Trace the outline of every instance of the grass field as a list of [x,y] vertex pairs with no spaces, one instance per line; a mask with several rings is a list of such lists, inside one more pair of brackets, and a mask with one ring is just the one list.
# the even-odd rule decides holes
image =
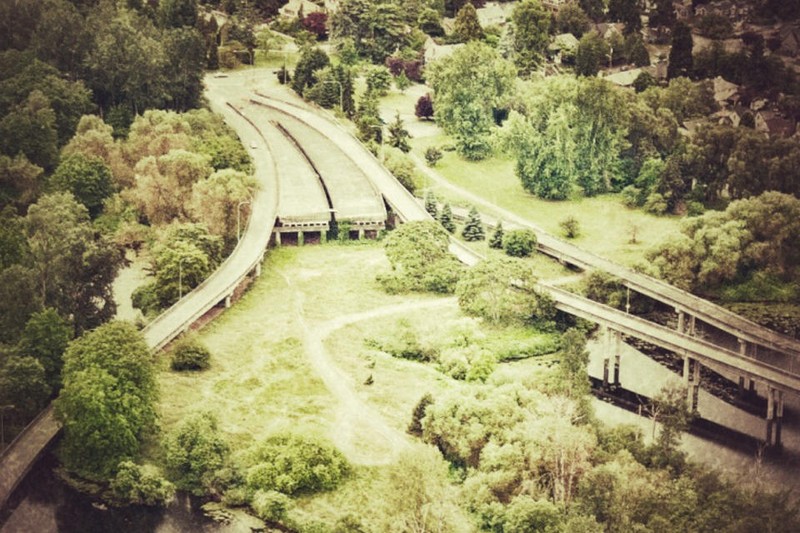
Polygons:
[[[380,244],[346,245],[333,244],[302,248],[283,248],[270,251],[260,277],[241,300],[199,333],[199,338],[212,352],[211,368],[205,372],[169,372],[166,360],[160,373],[162,425],[167,431],[190,412],[207,409],[217,415],[222,429],[237,449],[273,433],[286,430],[329,436],[336,432],[335,399],[307,357],[303,331],[330,332],[323,341],[331,363],[340,369],[357,396],[386,420],[387,425],[404,433],[414,405],[425,392],[435,393],[465,385],[446,377],[428,365],[396,359],[367,347],[363,339],[380,337],[400,319],[407,319],[423,332],[432,329],[445,336],[464,327],[477,328],[475,321],[463,317],[453,299],[424,295],[387,295],[375,281],[375,273],[389,269]],[[515,364],[520,368],[529,363],[531,369],[539,368],[546,358]],[[481,335],[493,335],[491,328],[480,325]],[[372,375],[373,385],[364,384]]]
[[[582,234],[572,241],[576,245],[623,264],[631,264],[643,259],[645,251],[678,230],[680,218],[672,216],[653,216],[638,210],[626,208],[617,195],[609,194],[591,198],[578,197],[564,202],[546,201],[536,198],[524,190],[514,171],[514,161],[508,158],[494,157],[478,162],[470,162],[463,159],[454,152],[443,152],[444,156],[435,169],[449,182],[535,223],[556,236],[561,234],[559,223],[569,216],[574,216],[579,222]],[[451,140],[443,134],[433,136],[419,137],[412,140],[413,151],[422,156],[427,147],[450,144]],[[464,198],[453,192],[428,183],[436,193],[460,205],[468,205]],[[631,234],[636,231],[636,243],[631,243]]]

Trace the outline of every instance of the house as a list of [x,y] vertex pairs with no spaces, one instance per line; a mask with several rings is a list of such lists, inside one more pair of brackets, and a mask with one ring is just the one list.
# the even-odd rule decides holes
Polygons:
[[436,60],[448,57],[459,47],[464,46],[463,43],[448,45],[439,45],[431,38],[429,36],[423,46],[424,54],[424,63],[427,64]]
[[487,2],[483,7],[476,10],[479,21],[482,27],[485,27],[494,25],[501,26],[505,25],[510,18],[516,3]]
[[557,64],[561,63],[563,58],[568,57],[574,58],[576,52],[580,41],[571,33],[565,33],[556,36],[548,47],[548,54]]
[[770,110],[761,110],[756,113],[755,118],[755,129],[766,134],[768,137],[789,137],[795,134],[796,128],[796,122],[792,119],[785,118],[778,112]]
[[726,17],[734,21],[748,17],[752,12],[752,6],[746,2],[735,2],[727,0],[712,2],[705,4],[698,5],[694,11],[696,16],[717,15]]
[[290,0],[287,4],[281,7],[279,11],[280,15],[287,18],[296,18],[301,8],[302,8],[304,14],[307,15],[312,12],[323,11],[323,8],[319,5],[309,0]]
[[720,76],[713,79],[713,89],[715,101],[721,106],[735,105],[739,100],[739,86],[726,80]]
[[621,87],[631,87],[638,77],[645,69],[637,68],[630,70],[617,72],[604,76],[604,79]]
[[624,34],[624,23],[597,23],[592,26],[599,36],[606,40],[612,37],[612,35],[617,34],[621,36]]
[[732,107],[718,111],[711,116],[718,124],[731,126],[735,128],[739,127],[742,123],[744,116],[749,115],[751,122],[753,118],[752,112],[747,108],[739,104],[731,106]]

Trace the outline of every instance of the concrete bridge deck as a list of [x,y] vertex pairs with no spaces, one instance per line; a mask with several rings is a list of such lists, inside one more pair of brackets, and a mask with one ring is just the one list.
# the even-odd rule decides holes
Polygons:
[[[358,165],[353,161],[349,155],[327,139],[323,134],[292,115],[270,106],[263,105],[264,112],[276,123],[290,135],[297,145],[301,147],[303,152],[321,178],[330,199],[334,212],[334,218],[340,222],[348,222],[356,226],[369,226],[373,229],[382,228],[388,215],[380,193]],[[252,102],[261,105],[266,102],[253,99]]]

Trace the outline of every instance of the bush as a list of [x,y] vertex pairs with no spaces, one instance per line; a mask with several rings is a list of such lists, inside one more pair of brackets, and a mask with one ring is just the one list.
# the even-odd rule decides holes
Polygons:
[[563,234],[566,238],[571,239],[576,238],[580,233],[580,224],[578,220],[573,216],[569,216],[562,220],[559,224],[562,230]]
[[203,495],[213,490],[218,472],[223,467],[228,451],[228,446],[219,433],[216,419],[211,413],[195,413],[186,418],[164,440],[165,462],[170,477],[180,489],[188,491],[196,495]]
[[645,211],[652,214],[661,215],[667,212],[668,204],[665,198],[659,193],[651,193],[647,198],[643,206]]
[[384,165],[400,182],[407,190],[413,194],[418,188],[421,180],[417,174],[415,165],[411,159],[400,150],[396,148],[387,148],[385,151]]
[[288,511],[293,503],[289,497],[282,493],[270,490],[266,491],[262,490],[257,490],[254,495],[251,502],[251,506],[257,516],[267,522],[282,522],[286,520]]
[[290,495],[335,489],[349,472],[349,465],[341,453],[329,444],[316,441],[309,437],[296,435],[277,435],[269,438],[251,450],[246,476],[247,487],[254,491],[276,491]]
[[426,149],[424,155],[425,159],[427,163],[430,167],[435,167],[436,165],[443,156],[442,151],[435,147],[431,146]]
[[501,249],[503,246],[503,241],[505,233],[502,225],[502,221],[498,221],[493,234],[490,240],[489,244],[490,248],[497,249]]
[[429,93],[420,97],[417,101],[415,107],[415,116],[420,119],[427,120],[433,119],[434,113],[434,107],[432,98]]
[[502,240],[502,245],[506,254],[513,257],[529,257],[536,247],[538,241],[534,232],[530,230],[524,229],[522,230],[513,230],[506,233]]
[[145,316],[156,313],[161,309],[160,302],[157,292],[155,281],[136,287],[131,296],[132,307],[140,310]]
[[485,382],[495,369],[497,361],[495,356],[483,350],[479,355],[471,360],[469,369],[465,377],[466,381],[473,382]]
[[382,96],[386,95],[391,85],[392,79],[391,74],[387,68],[382,66],[370,66],[367,71],[366,76],[367,90],[379,95]]
[[115,477],[111,482],[109,487],[114,497],[127,504],[155,506],[165,506],[174,498],[175,487],[163,478],[155,467],[138,465],[130,461],[125,461],[120,463]]
[[195,339],[191,338],[179,342],[173,350],[171,357],[171,368],[176,371],[193,370],[204,370],[210,367],[210,351]]

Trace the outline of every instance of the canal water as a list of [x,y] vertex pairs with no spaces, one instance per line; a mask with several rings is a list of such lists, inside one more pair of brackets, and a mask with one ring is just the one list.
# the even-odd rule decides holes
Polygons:
[[246,530],[234,524],[228,525],[218,523],[206,517],[200,508],[198,502],[184,495],[179,497],[166,509],[137,506],[122,508],[104,508],[93,499],[65,485],[52,471],[58,461],[51,455],[47,455],[37,464],[12,497],[10,515],[0,517],[0,533],[48,533],[52,532],[75,533],[141,533],[156,532],[160,533],[199,532],[205,533],[251,531],[248,526]]

